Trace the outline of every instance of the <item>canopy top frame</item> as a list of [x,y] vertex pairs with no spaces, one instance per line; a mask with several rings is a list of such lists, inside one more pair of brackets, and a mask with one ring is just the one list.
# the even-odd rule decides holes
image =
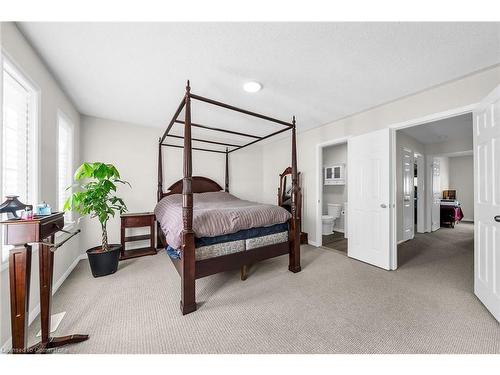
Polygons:
[[184,139],[184,136],[171,134],[172,127],[176,124],[184,124],[186,122],[178,119],[186,103],[186,98],[192,99],[232,111],[242,113],[249,116],[258,118],[281,125],[283,128],[263,136],[259,135],[245,133],[232,130],[214,127],[190,122],[190,126],[217,132],[221,132],[253,139],[249,142],[241,144],[236,144],[229,142],[217,141],[201,138],[191,138],[192,141],[200,142],[217,145],[226,146],[226,151],[217,150],[203,147],[192,147],[193,150],[203,151],[217,153],[231,153],[249,146],[279,134],[289,130],[295,129],[295,115],[292,119],[292,122],[288,122],[265,115],[244,109],[225,103],[191,93],[190,90],[190,82],[188,79],[186,88],[186,92],[165,131],[159,141],[160,145],[165,147],[184,148],[184,146],[168,143],[164,143],[167,137],[180,139]]

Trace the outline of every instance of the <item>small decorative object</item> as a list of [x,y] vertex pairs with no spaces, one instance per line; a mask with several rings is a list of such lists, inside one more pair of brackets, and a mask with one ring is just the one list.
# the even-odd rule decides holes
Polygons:
[[36,207],[35,214],[39,216],[49,215],[52,213],[50,205],[48,205],[45,201],[41,203],[36,205]]
[[31,207],[26,207],[22,213],[21,218],[24,220],[32,220],[33,218],[33,211]]
[[443,199],[449,199],[456,200],[456,190],[444,190],[443,193]]
[[118,212],[122,214],[126,212],[127,208],[123,200],[115,195],[117,188],[117,183],[130,185],[128,182],[121,180],[120,175],[116,167],[111,164],[106,164],[101,162],[87,163],[81,165],[75,173],[74,178],[77,182],[80,189],[72,194],[65,203],[64,210],[74,210],[83,216],[88,214],[92,218],[97,218],[101,225],[102,232],[101,245],[87,250],[90,266],[94,277],[104,276],[116,272],[121,248],[121,244],[108,244],[107,229],[107,221]]
[[16,195],[10,195],[6,196],[6,201],[1,204],[0,207],[0,213],[7,213],[7,217],[9,220],[14,219],[19,219],[21,218],[17,215],[17,211],[23,210],[28,207],[32,210],[33,206],[32,205],[28,205],[21,203],[17,198],[19,197]]

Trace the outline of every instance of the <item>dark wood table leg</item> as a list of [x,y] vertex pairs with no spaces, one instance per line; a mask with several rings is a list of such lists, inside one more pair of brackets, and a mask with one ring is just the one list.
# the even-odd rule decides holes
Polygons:
[[[43,353],[50,349],[70,344],[78,343],[86,340],[90,337],[87,335],[71,335],[59,337],[50,337],[51,323],[51,312],[52,292],[53,276],[54,254],[51,250],[50,246],[43,244],[39,244],[39,265],[40,287],[40,314],[42,338],[40,342],[27,349],[27,353]],[[53,236],[50,242],[54,242]]]
[[51,348],[55,348],[66,345],[79,343],[85,341],[89,338],[89,335],[81,334],[73,334],[75,335],[70,335],[50,338],[50,340],[46,347],[49,349]]
[[11,320],[12,342],[12,353],[17,354],[24,353],[26,349],[27,340],[29,305],[30,278],[31,272],[31,261],[32,249],[30,245],[21,247],[17,247],[11,250],[9,256],[10,297],[11,305]]
[[121,233],[120,240],[122,247],[121,245],[120,254],[120,260],[125,258],[125,228],[123,224],[123,219],[122,217]]
[[39,269],[40,291],[40,315],[42,343],[45,344],[49,342],[51,325],[51,307],[53,275],[54,254],[48,245],[39,244]]

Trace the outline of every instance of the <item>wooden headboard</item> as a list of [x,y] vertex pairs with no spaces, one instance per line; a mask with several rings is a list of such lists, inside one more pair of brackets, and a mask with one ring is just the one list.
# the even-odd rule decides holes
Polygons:
[[[192,176],[192,193],[216,192],[224,190],[219,184],[212,180],[206,177],[198,176]],[[177,181],[168,188],[166,193],[162,193],[162,198],[169,195],[176,194],[182,194],[183,184],[183,179]]]

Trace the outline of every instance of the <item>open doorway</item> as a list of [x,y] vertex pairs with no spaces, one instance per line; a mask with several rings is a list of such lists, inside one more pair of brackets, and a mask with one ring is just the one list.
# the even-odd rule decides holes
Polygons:
[[347,149],[347,141],[344,139],[318,145],[318,183],[319,187],[318,192],[318,222],[320,231],[318,231],[319,245],[335,251],[347,254]]
[[474,239],[474,182],[473,143],[473,121],[471,112],[461,115],[397,130],[396,135],[397,160],[396,167],[397,180],[396,189],[398,257],[398,267],[407,266],[424,261],[429,262],[448,259],[457,256],[456,269],[449,272],[463,273],[473,269]]

